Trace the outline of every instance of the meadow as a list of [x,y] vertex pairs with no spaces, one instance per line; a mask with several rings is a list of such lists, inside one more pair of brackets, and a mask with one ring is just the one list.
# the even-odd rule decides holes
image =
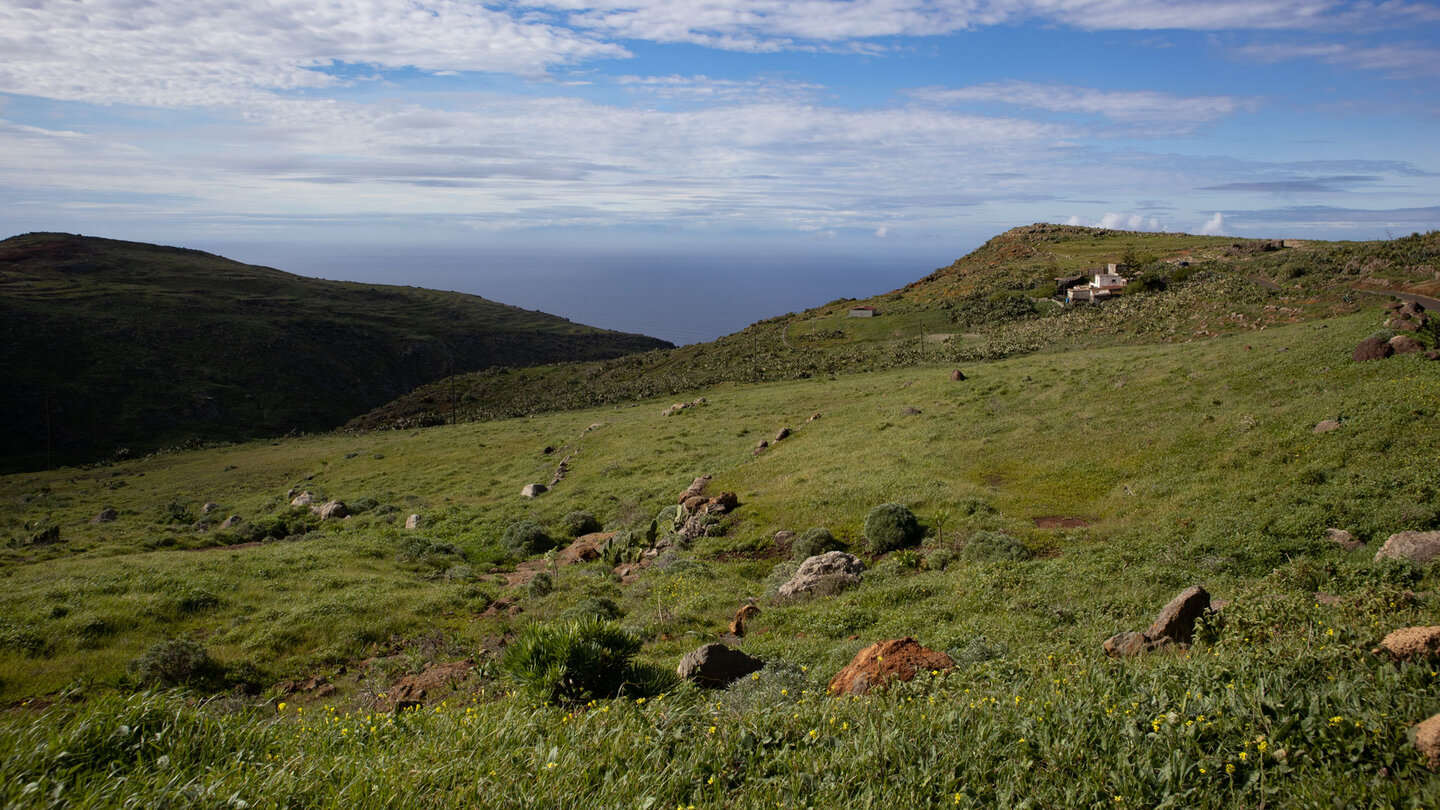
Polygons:
[[[1409,728],[1440,710],[1436,663],[1395,663],[1371,652],[1390,629],[1440,623],[1435,568],[1371,558],[1391,532],[1440,527],[1440,365],[1413,355],[1353,364],[1349,350],[1380,324],[1379,308],[1179,343],[1075,339],[1004,360],[912,364],[864,373],[702,387],[681,398],[702,403],[665,417],[671,397],[513,419],[397,431],[328,434],[240,444],[1,478],[0,692],[11,707],[0,720],[0,793],[9,806],[518,807],[573,805],[577,794],[594,807],[997,807],[1425,807],[1440,804],[1440,781],[1408,743]],[[683,654],[717,637],[747,599],[762,608],[740,646],[768,666],[720,693],[678,684],[659,693],[547,706],[504,673],[499,652],[522,630],[604,610],[643,642],[638,661],[672,670]],[[551,567],[548,587],[503,584],[520,559],[500,541],[508,526],[529,519],[558,535],[572,512],[587,511],[612,530],[643,529],[699,474],[740,500],[713,535],[666,552],[625,583],[603,561]],[[774,534],[825,526],[868,563],[861,586],[836,595],[779,605],[765,595],[790,551]],[[827,679],[870,642],[907,635],[956,659],[956,668],[858,699],[825,695]],[[1116,631],[1142,629],[1173,594],[1198,582],[1226,606],[1205,621],[1192,649],[1108,660],[1099,644]],[[176,638],[202,646],[221,672],[206,688],[165,690],[132,663]],[[907,504],[927,529],[920,547],[872,556],[860,534],[868,510],[886,501]],[[401,677],[468,656],[474,672],[413,710],[389,712],[386,693]],[[288,505],[292,489],[347,501],[357,515],[323,523]],[[986,559],[966,551],[977,532],[1004,533],[1023,544],[1025,559]],[[321,674],[336,688],[332,694],[290,693],[276,684]],[[547,482],[566,456],[567,477],[536,500],[519,497],[524,484]],[[1349,553],[1323,538],[1327,527],[1348,529],[1369,548]],[[88,523],[105,506],[119,512],[115,523]]]

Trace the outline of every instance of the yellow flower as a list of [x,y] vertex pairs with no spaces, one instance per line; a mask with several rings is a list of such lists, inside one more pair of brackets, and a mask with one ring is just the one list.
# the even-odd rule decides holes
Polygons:
[[546,770],[556,768],[558,763],[551,761],[553,762],[548,762],[545,766]]
[[282,711],[287,707],[287,703],[283,702],[279,702],[277,706],[277,711]]
[[713,725],[709,727],[708,732],[710,734],[715,734],[717,730],[717,727]]
[[1227,774],[1233,774],[1235,770],[1235,767],[1233,763],[1226,763],[1225,769]]

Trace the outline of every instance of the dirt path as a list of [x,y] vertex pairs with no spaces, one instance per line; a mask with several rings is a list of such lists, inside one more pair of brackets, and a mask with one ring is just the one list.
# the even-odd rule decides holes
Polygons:
[[1416,294],[1397,291],[1360,289],[1356,288],[1357,292],[1375,295],[1398,297],[1403,300],[1418,302],[1429,311],[1440,313],[1440,299]]

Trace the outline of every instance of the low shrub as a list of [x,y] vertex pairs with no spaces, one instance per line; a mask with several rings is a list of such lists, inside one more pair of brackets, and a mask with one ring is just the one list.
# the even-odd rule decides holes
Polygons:
[[129,672],[141,685],[169,687],[179,686],[208,687],[218,686],[224,675],[224,668],[210,656],[208,650],[198,642],[187,639],[170,639],[156,643],[128,665]]
[[535,598],[543,597],[554,590],[554,581],[550,574],[542,571],[536,574],[529,582],[526,587],[528,595]]
[[913,547],[920,542],[923,533],[917,517],[904,505],[897,503],[887,503],[876,507],[867,514],[863,529],[863,534],[869,546],[871,553],[880,554],[902,548]]
[[962,551],[962,555],[965,559],[973,561],[1018,561],[1029,560],[1033,555],[1025,545],[1015,538],[999,532],[977,531],[968,540]]
[[801,560],[793,559],[776,564],[765,581],[763,594],[765,598],[772,599],[776,597],[780,588],[793,577],[800,566]]
[[614,621],[620,619],[623,614],[613,599],[602,597],[592,597],[583,600],[566,611],[561,618],[568,620],[577,620],[589,617],[607,621]]
[[554,624],[533,624],[525,627],[506,650],[500,668],[534,699],[549,702],[577,703],[626,695],[642,696],[657,693],[673,684],[674,676],[655,668],[636,665],[632,660],[643,644],[639,638],[617,624],[591,616]]
[[501,543],[510,553],[520,556],[531,556],[542,553],[556,547],[557,543],[539,524],[533,521],[519,521],[508,525],[501,538]]
[[573,539],[584,535],[601,531],[602,527],[601,523],[592,513],[582,510],[575,510],[564,516],[560,522],[560,531],[566,536]]
[[847,544],[836,538],[826,529],[822,527],[813,527],[802,534],[793,541],[791,547],[791,555],[793,559],[802,560],[831,551],[847,551]]

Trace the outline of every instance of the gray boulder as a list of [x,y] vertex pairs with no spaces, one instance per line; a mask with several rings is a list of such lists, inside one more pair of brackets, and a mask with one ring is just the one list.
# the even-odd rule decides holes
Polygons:
[[547,491],[547,487],[542,484],[527,484],[522,488],[521,495],[526,498],[534,498]]
[[297,494],[291,502],[291,506],[298,507],[303,507],[313,505],[314,497],[309,491],[304,491]]
[[201,512],[203,515],[207,515],[219,509],[220,509],[220,504],[213,502],[207,502],[202,507]]
[[1364,546],[1363,542],[1355,539],[1351,532],[1342,529],[1332,528],[1326,528],[1324,535],[1325,539],[1342,547],[1347,551],[1355,551]]
[[220,529],[229,529],[234,527],[244,521],[240,515],[231,515],[224,520],[219,526]]
[[703,646],[683,657],[677,669],[677,675],[702,687],[719,689],[738,679],[760,670],[764,665],[763,661],[738,650],[734,650],[721,643],[711,643]]
[[106,508],[102,510],[89,521],[92,524],[99,524],[113,522],[118,518],[118,512],[112,508]]
[[1323,433],[1339,429],[1342,424],[1336,420],[1323,420],[1315,425],[1313,429],[1313,433]]
[[337,500],[333,500],[320,505],[311,507],[311,511],[315,514],[319,516],[321,520],[342,519],[349,516],[348,507],[341,501]]
[[418,514],[412,514],[406,519],[405,528],[408,530],[415,530],[419,528],[421,524],[421,516]]
[[1375,556],[1376,561],[1387,558],[1403,559],[1422,564],[1427,563],[1440,556],[1440,531],[1404,531],[1390,536]]
[[810,596],[836,593],[860,582],[865,565],[858,557],[841,551],[832,551],[807,558],[792,577],[778,589],[777,597],[782,601]]

